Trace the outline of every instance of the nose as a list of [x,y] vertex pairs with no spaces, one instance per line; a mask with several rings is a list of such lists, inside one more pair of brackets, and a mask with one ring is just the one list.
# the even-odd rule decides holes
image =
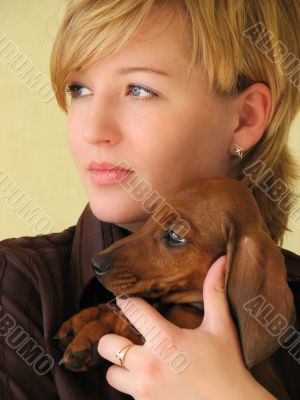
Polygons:
[[91,261],[92,268],[93,268],[96,275],[104,275],[110,268],[112,264],[112,258],[108,255],[97,255],[93,257]]
[[108,148],[118,143],[121,139],[121,131],[115,117],[116,111],[113,106],[107,97],[103,96],[96,101],[90,102],[89,106],[89,113],[87,113],[84,122],[81,126],[85,127],[80,131],[85,141],[91,144],[107,145],[107,152]]

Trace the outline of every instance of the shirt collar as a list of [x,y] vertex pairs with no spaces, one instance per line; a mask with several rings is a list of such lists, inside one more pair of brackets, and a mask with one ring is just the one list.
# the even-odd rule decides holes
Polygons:
[[91,266],[91,259],[96,253],[108,247],[115,242],[131,234],[131,232],[112,223],[104,222],[96,218],[92,211],[88,202],[75,227],[75,232],[73,242],[71,256],[71,260],[74,300],[75,307],[78,309],[83,307],[85,302],[84,296],[89,287],[97,284],[98,295],[105,294],[106,290],[97,280]]

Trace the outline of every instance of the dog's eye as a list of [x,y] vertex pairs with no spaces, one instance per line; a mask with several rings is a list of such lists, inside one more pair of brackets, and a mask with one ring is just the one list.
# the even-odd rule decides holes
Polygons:
[[185,246],[183,245],[187,244],[187,240],[181,237],[173,230],[169,229],[167,232],[166,230],[162,236],[166,241],[167,245],[170,247],[176,247]]

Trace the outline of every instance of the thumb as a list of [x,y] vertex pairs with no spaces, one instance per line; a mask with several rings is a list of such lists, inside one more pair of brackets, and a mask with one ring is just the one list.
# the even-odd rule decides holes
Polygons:
[[124,299],[120,297],[116,299],[117,304],[130,322],[145,338],[145,346],[150,345],[153,338],[155,332],[155,338],[159,332],[160,336],[162,334],[169,336],[169,333],[173,331],[178,329],[178,328],[161,315],[153,306],[148,303],[145,299],[137,297],[128,297]]
[[212,264],[206,276],[203,287],[204,316],[201,327],[213,333],[218,334],[222,333],[228,329],[229,325],[233,326],[233,322],[231,318],[229,306],[227,300],[225,288],[226,255],[223,255]]

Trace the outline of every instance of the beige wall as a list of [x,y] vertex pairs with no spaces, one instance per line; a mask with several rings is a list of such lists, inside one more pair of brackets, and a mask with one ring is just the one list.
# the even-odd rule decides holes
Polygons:
[[[1,123],[0,134],[0,179],[6,177],[5,182],[16,189],[16,199],[20,196],[22,202],[28,203],[27,209],[19,212],[15,211],[13,205],[3,197],[3,181],[0,190],[0,239],[50,232],[58,232],[76,223],[85,205],[88,201],[82,187],[67,146],[66,137],[65,115],[58,107],[54,99],[46,93],[49,76],[48,65],[51,46],[61,15],[64,5],[62,0],[43,1],[39,0],[11,0],[0,2],[0,29],[7,42],[11,40],[18,49],[14,49],[31,61],[37,72],[41,73],[41,81],[34,92],[26,86],[26,77],[18,78],[17,72],[12,70],[10,63],[3,63],[3,53],[0,52],[0,76],[1,93],[0,100]],[[290,228],[294,231],[286,235],[285,247],[300,254],[300,215],[297,223],[290,222]],[[295,122],[291,133],[290,144],[292,151],[296,154],[300,154],[300,115]],[[25,211],[35,211],[32,221]],[[26,67],[20,67],[19,74],[26,74]]]

